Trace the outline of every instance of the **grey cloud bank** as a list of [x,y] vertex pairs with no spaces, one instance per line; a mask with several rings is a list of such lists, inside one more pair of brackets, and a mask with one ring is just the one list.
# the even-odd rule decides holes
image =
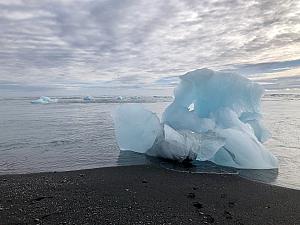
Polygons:
[[63,0],[59,1],[17,0],[8,1],[0,0],[0,85],[1,93],[12,89],[33,90],[43,89],[60,90],[66,89],[73,90],[92,88],[142,88],[147,89],[173,86],[176,82],[176,76],[197,68],[206,67],[224,70],[234,70],[248,76],[264,76],[271,73],[278,78],[300,76],[300,1],[267,0],[263,1],[203,1],[155,0],[135,1],[131,0],[81,1]]

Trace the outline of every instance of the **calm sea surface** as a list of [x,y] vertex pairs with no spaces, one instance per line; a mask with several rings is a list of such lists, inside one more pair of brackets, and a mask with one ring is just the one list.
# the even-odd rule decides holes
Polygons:
[[[133,97],[120,100],[107,96],[97,98],[92,103],[87,103],[78,98],[59,98],[57,103],[43,105],[31,104],[31,98],[14,98],[0,99],[0,174],[25,173],[48,171],[61,171],[124,165],[149,163],[149,159],[142,155],[120,152],[116,143],[111,115],[115,108],[120,104],[130,104],[143,103],[145,107],[154,111],[160,116],[166,106],[170,103],[171,99],[166,97]],[[236,171],[243,177],[292,188],[300,189],[300,95],[294,94],[269,94],[264,97],[262,102],[264,118],[264,123],[271,132],[273,136],[265,145],[279,158],[280,164],[279,170],[263,171],[259,170],[247,171],[249,170]],[[205,164],[196,162],[192,170],[196,172],[203,172]],[[184,169],[164,162],[160,163],[167,168],[184,171],[190,169]],[[233,171],[224,169],[218,171]]]

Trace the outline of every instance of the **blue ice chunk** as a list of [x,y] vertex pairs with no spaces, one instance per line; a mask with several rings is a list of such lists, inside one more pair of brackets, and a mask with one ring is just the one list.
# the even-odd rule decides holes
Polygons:
[[162,125],[161,127],[160,121],[156,114],[143,108],[141,105],[121,105],[116,111],[113,116],[115,127],[115,132],[117,141],[119,146],[121,150],[129,150],[134,151],[140,153],[146,153],[153,145],[158,138],[163,135]]
[[123,120],[115,120],[117,138],[120,148],[126,145],[126,149],[140,152],[154,156],[180,161],[187,159],[192,160],[196,159],[201,161],[208,160],[220,165],[248,169],[270,169],[278,167],[278,159],[261,144],[270,136],[267,130],[263,127],[260,109],[260,100],[264,92],[263,88],[258,84],[246,78],[236,74],[218,72],[207,69],[199,69],[185,74],[180,77],[180,83],[174,92],[174,100],[166,109],[163,114],[161,124],[158,118],[149,111],[142,108],[138,109],[133,105],[133,115],[129,106],[117,111],[118,118],[122,116]]
[[86,96],[82,99],[85,101],[93,101],[95,99],[91,96]]
[[57,102],[57,99],[51,99],[50,97],[42,96],[40,98],[35,100],[31,101],[32,104],[47,104],[55,102]]

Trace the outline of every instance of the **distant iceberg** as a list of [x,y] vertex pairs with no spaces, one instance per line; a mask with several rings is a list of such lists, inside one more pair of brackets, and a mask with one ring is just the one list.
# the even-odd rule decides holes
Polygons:
[[85,101],[94,101],[94,98],[91,96],[86,96],[82,99]]
[[32,104],[47,104],[59,101],[56,99],[51,99],[50,97],[42,96],[40,98],[35,100],[31,101]]
[[118,96],[117,98],[116,96],[116,100],[118,100],[122,101],[123,99],[123,97],[122,96]]
[[118,108],[114,115],[115,129],[117,141],[121,150],[129,150],[153,156],[180,161],[189,160],[210,161],[219,165],[245,169],[267,169],[278,168],[278,160],[261,144],[271,136],[261,123],[260,99],[264,91],[262,87],[246,78],[236,74],[217,72],[207,69],[199,69],[180,76],[180,83],[174,92],[174,100],[165,110],[161,120],[153,113],[145,109],[140,105],[123,105]]

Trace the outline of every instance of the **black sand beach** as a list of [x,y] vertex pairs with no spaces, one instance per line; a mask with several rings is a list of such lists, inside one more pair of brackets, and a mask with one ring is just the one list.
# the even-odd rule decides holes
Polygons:
[[21,175],[10,175],[0,176],[0,224],[77,224],[81,225],[88,224],[231,224],[282,224],[286,225],[293,224],[300,224],[300,191],[282,188],[249,181],[234,175],[219,175],[180,173],[158,168],[154,166],[131,166],[125,167],[104,168],[69,172],[45,173]]

